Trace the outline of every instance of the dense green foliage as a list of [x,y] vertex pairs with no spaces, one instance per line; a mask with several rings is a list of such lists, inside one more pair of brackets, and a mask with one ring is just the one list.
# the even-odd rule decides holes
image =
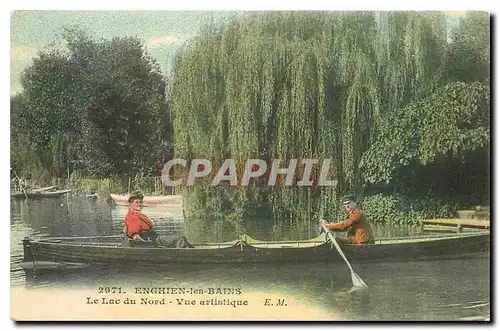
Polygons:
[[364,210],[370,220],[375,223],[382,224],[393,224],[401,225],[416,224],[420,219],[443,218],[452,218],[457,216],[456,211],[460,204],[459,200],[448,197],[439,197],[434,195],[417,198],[411,196],[409,197],[402,194],[385,194],[379,193],[364,198],[360,203],[360,207]]
[[407,166],[414,161],[424,165],[432,162],[442,156],[465,157],[464,153],[489,146],[490,137],[489,108],[489,87],[477,82],[469,84],[457,82],[447,85],[430,96],[407,107],[399,109],[394,112],[383,117],[377,127],[377,133],[373,143],[363,156],[360,166],[363,170],[364,179],[370,183],[390,182],[397,168]]
[[77,29],[66,32],[65,40],[66,48],[56,47],[40,52],[22,76],[23,93],[14,98],[11,108],[11,121],[12,165],[21,176],[46,177],[65,177],[77,169],[81,175],[92,177],[107,177],[117,174],[149,173],[165,153],[169,125],[164,91],[165,84],[157,66],[149,55],[144,52],[142,42],[135,38],[115,38],[110,40],[94,41]]
[[307,227],[321,216],[337,218],[338,197],[349,191],[362,195],[369,182],[390,182],[398,169],[415,160],[424,165],[450,153],[455,158],[489,145],[489,45],[488,14],[472,13],[464,18],[458,27],[450,32],[443,13],[349,13],[281,12],[255,14],[244,20],[205,29],[201,36],[187,45],[179,55],[174,72],[172,106],[175,152],[178,157],[189,158],[211,157],[216,163],[229,157],[241,160],[252,157],[288,159],[293,158],[334,159],[332,175],[340,181],[336,188],[261,188],[256,202],[245,194],[255,188],[224,190],[196,187],[185,193],[195,210],[203,211],[216,201],[234,201],[233,214],[202,213],[203,218],[213,218],[236,226],[249,201],[274,219],[275,225],[290,223],[299,227]]
[[321,216],[335,221],[343,217],[338,205],[340,196],[349,192],[361,197],[368,214],[378,223],[411,223],[422,217],[452,217],[457,208],[489,202],[490,94],[490,25],[488,13],[472,12],[461,18],[458,25],[449,25],[443,12],[263,12],[249,14],[231,21],[207,25],[199,36],[190,40],[177,55],[172,76],[162,77],[157,66],[136,37],[95,41],[79,31],[69,31],[64,39],[67,48],[53,48],[40,52],[23,75],[23,93],[11,99],[11,166],[21,175],[51,178],[70,175],[77,181],[84,177],[111,179],[102,185],[112,190],[130,176],[133,180],[133,188],[156,190],[145,179],[170,152],[167,147],[172,143],[175,156],[186,159],[209,158],[217,169],[227,157],[242,163],[248,158],[275,159],[332,159],[329,177],[340,181],[336,187],[269,187],[253,184],[247,187],[214,187],[201,183],[183,190],[190,226],[214,233],[214,239],[228,231],[242,231],[252,227],[255,218],[274,233],[286,226],[304,234]]

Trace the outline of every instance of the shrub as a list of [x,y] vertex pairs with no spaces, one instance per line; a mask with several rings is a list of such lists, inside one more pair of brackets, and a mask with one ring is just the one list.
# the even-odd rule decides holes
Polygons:
[[361,201],[360,206],[365,212],[371,222],[380,224],[397,225],[416,225],[421,219],[436,218],[450,218],[455,217],[459,207],[458,200],[453,197],[437,197],[433,196],[423,197],[410,197],[398,194],[384,194],[380,193],[375,195],[367,196]]

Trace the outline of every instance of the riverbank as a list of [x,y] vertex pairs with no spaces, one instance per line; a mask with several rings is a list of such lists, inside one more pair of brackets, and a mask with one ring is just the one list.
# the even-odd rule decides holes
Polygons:
[[[162,184],[161,177],[148,177],[138,176],[134,177],[128,176],[117,176],[110,178],[94,179],[96,178],[83,178],[71,175],[70,178],[53,178],[50,180],[45,180],[23,179],[27,187],[34,188],[49,186],[54,186],[59,189],[71,189],[72,194],[86,197],[88,196],[109,197],[110,193],[120,194],[124,194],[135,191],[140,191],[146,195],[173,195],[179,192],[173,187],[167,187]],[[11,181],[11,191],[16,189],[15,181]]]
[[[105,201],[109,201],[111,193],[124,195],[134,191],[139,191],[149,196],[183,195],[191,217],[195,222],[201,217],[200,222],[206,222],[201,219],[221,219],[220,208],[224,207],[227,213],[234,209],[230,203],[234,203],[233,188],[225,189],[226,195],[222,196],[214,196],[211,192],[218,189],[209,187],[199,192],[181,192],[182,187],[166,187],[160,177],[133,176],[116,176],[109,178],[84,178],[73,173],[69,178],[54,178],[49,181],[26,180],[28,187],[37,187],[54,186],[59,189],[72,189],[70,194]],[[366,192],[366,195],[358,200],[358,206],[366,213],[373,224],[401,225],[419,225],[422,220],[429,219],[440,219],[467,218],[486,219],[490,218],[489,206],[479,201],[473,200],[468,196],[450,195],[446,196],[428,195],[424,196],[415,194],[372,193]],[[262,191],[252,198],[259,202],[252,204],[241,200],[244,215],[267,215],[272,218],[276,218],[279,224],[279,215],[272,216],[272,209],[265,196],[266,192]],[[337,215],[339,219],[344,217],[342,210],[338,210]],[[304,213],[309,209],[314,215],[315,209],[308,208]],[[233,224],[235,220],[231,218],[229,223]],[[306,214],[301,218],[308,218]],[[336,218],[331,216],[332,220]]]

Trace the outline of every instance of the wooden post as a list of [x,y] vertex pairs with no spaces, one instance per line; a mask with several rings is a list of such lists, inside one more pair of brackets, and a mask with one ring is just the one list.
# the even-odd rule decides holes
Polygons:
[[308,203],[307,213],[308,227],[308,238],[311,238],[311,219],[310,210],[311,212],[310,205],[310,187],[308,187],[307,201]]
[[23,262],[29,262],[33,261],[33,256],[31,247],[30,242],[30,238],[28,237],[24,237],[23,241]]

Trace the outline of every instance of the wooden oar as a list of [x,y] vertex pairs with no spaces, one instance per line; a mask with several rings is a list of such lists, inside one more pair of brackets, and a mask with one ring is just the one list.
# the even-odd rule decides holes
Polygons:
[[351,276],[353,284],[353,289],[351,289],[351,291],[355,290],[358,288],[365,288],[369,287],[366,284],[356,272],[355,272],[340,246],[331,232],[324,226],[323,227],[323,228],[326,232],[341,257],[343,258],[351,272]]

